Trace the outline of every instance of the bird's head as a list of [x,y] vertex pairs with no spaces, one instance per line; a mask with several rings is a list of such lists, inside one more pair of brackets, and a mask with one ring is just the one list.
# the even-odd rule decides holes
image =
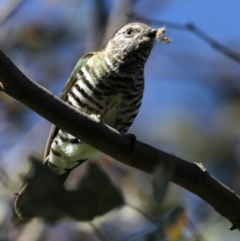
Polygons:
[[147,53],[149,54],[153,46],[156,35],[158,30],[154,29],[147,25],[142,23],[130,23],[126,25],[125,25],[115,32],[111,39],[108,41],[104,47],[104,51],[109,51],[113,53],[120,53],[125,57],[126,57],[135,53],[142,50]]

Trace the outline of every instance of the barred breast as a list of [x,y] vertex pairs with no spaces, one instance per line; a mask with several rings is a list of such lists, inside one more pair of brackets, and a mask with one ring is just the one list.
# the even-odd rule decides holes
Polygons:
[[[143,73],[139,73],[137,76],[131,74],[127,75],[123,75],[116,73],[109,74],[101,76],[101,68],[94,68],[91,69],[88,63],[82,67],[76,75],[76,79],[75,83],[70,90],[67,97],[67,103],[84,112],[91,115],[101,115],[101,121],[109,125],[123,133],[127,131],[133,122],[140,108],[143,94],[144,84]],[[80,140],[60,129],[52,143],[48,160],[49,166],[54,170],[57,175],[60,175],[80,164],[87,159],[97,154],[97,150],[84,143]],[[104,66],[102,68],[111,70],[110,63],[106,61]]]

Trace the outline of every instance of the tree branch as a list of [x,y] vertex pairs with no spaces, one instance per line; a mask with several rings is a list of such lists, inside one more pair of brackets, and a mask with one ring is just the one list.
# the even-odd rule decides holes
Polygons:
[[97,149],[128,165],[151,174],[158,165],[167,170],[173,169],[173,173],[169,180],[179,185],[200,197],[208,203],[219,213],[230,221],[233,225],[232,229],[240,228],[240,198],[231,190],[218,181],[208,173],[202,165],[191,163],[152,147],[137,140],[133,145],[131,140],[127,135],[123,135],[112,128],[104,124],[100,124],[84,113],[78,111],[74,108],[68,105],[44,88],[33,82],[22,73],[2,51],[0,51],[0,85],[2,90],[7,94],[21,102],[46,119],[62,129],[75,136]]

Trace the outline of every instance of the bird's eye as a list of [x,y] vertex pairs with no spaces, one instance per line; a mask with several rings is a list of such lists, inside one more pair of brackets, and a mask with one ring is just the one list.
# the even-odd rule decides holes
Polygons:
[[133,36],[134,32],[134,30],[130,28],[126,30],[125,35],[126,37],[130,37]]

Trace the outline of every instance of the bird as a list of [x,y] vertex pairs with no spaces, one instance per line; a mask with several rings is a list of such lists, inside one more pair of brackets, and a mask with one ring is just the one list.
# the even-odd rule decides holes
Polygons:
[[[98,51],[87,53],[77,63],[70,76],[61,94],[60,99],[79,110],[112,127],[124,134],[128,131],[139,111],[142,101],[144,89],[144,67],[147,60],[154,45],[156,39],[163,42],[168,43],[169,39],[165,36],[161,36],[165,32],[165,28],[154,29],[143,23],[133,22],[127,24],[116,31],[106,44]],[[64,182],[72,170],[93,156],[97,155],[98,151],[81,140],[68,133],[56,126],[53,126],[49,136],[44,155],[45,163],[54,173],[58,178]]]
[[[154,29],[144,23],[134,22],[125,25],[116,31],[106,44],[99,50],[95,52],[91,52],[83,56],[77,63],[65,85],[59,98],[80,111],[89,115],[98,121],[113,127],[121,133],[124,134],[128,131],[139,111],[142,101],[144,89],[144,67],[156,40],[166,43],[170,43],[170,39],[162,34],[166,32],[165,27]],[[48,194],[54,190],[54,195],[56,195],[56,190],[62,190],[64,183],[72,170],[83,163],[87,160],[97,155],[99,151],[85,143],[80,139],[53,125],[47,142],[44,157],[44,163],[45,169],[44,179],[48,176],[48,180],[51,180],[51,184],[47,187],[42,186],[42,182],[39,183],[39,176],[35,178],[36,180],[31,182],[29,178],[25,178],[27,182],[19,192],[15,194],[16,198],[14,205],[15,211],[18,217],[25,221],[37,215],[35,209],[30,207],[33,203],[39,205],[35,200],[39,201],[40,194],[35,189],[35,184],[41,185],[41,190],[45,190]],[[30,178],[33,176],[30,170]],[[46,175],[50,172],[52,175]]]

